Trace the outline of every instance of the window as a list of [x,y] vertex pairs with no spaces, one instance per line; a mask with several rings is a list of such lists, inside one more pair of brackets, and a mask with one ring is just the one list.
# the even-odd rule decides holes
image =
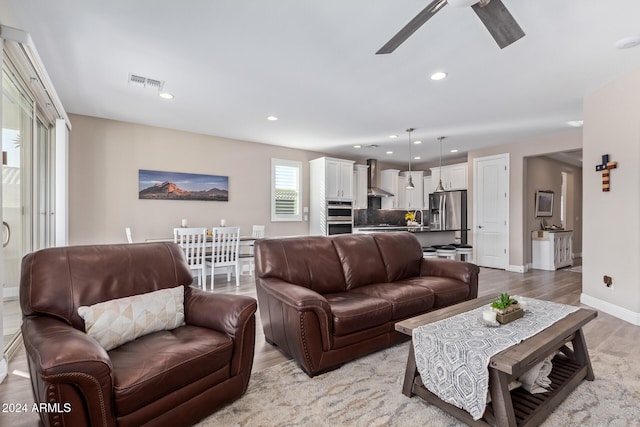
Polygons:
[[272,159],[271,212],[271,221],[301,221],[301,215],[300,203],[301,198],[301,171],[302,167],[301,162],[295,161],[276,159]]

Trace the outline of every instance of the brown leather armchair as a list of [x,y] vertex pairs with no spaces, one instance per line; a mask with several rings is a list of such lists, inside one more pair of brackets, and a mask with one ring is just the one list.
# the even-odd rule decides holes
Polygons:
[[[46,410],[39,412],[44,426],[166,426],[191,425],[242,395],[247,389],[254,356],[256,301],[250,297],[209,293],[189,287],[192,277],[180,248],[172,243],[145,243],[139,244],[65,247],[46,249],[29,254],[23,258],[20,291],[20,302],[24,318],[22,328],[35,400],[39,404],[46,404]],[[76,309],[105,301],[174,287],[184,285],[184,310],[185,324],[174,329],[154,332],[107,351],[85,332],[85,324]]]

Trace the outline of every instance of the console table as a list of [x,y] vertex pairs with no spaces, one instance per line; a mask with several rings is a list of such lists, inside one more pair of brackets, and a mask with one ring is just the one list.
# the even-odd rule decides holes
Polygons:
[[[597,317],[597,311],[580,308],[541,332],[491,357],[489,364],[489,390],[492,401],[487,406],[482,419],[476,421],[465,411],[441,400],[424,387],[416,366],[413,344],[410,346],[402,393],[409,397],[416,395],[435,405],[471,426],[532,426],[539,425],[565,397],[585,379],[592,381],[594,377],[582,329],[585,324]],[[553,369],[549,377],[553,381],[548,393],[531,394],[520,388],[509,391],[508,384],[549,355],[558,350],[561,352],[553,360]],[[496,298],[490,296],[469,301],[418,316],[396,323],[395,328],[398,332],[412,336],[413,329],[423,325],[441,320],[488,304]]]
[[552,271],[556,269],[573,265],[572,235],[572,231],[540,231],[532,231],[532,268]]

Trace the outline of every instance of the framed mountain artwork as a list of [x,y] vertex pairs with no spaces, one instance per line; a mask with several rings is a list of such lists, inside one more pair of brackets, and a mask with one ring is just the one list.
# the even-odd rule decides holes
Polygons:
[[228,176],[210,175],[185,173],[149,170],[139,169],[139,199],[174,200],[228,201]]

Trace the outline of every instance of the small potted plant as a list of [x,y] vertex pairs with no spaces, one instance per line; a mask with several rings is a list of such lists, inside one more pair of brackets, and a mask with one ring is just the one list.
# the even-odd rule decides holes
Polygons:
[[408,227],[409,226],[414,226],[419,224],[415,221],[415,212],[408,212],[405,215],[405,219]]
[[491,306],[497,313],[496,320],[502,324],[508,323],[523,316],[524,312],[519,305],[517,300],[513,298],[507,293],[501,293],[498,299],[492,302]]

